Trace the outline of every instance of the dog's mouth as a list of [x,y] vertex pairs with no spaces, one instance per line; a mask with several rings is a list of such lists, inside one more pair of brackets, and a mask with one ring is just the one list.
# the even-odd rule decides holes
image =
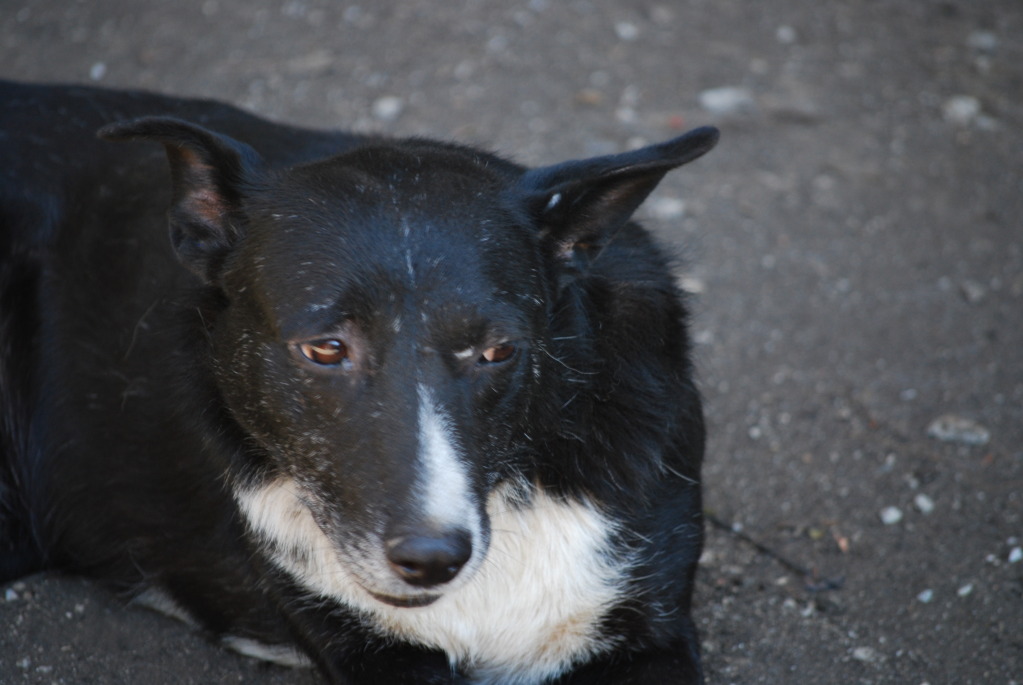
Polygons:
[[418,608],[427,606],[433,603],[442,596],[438,594],[432,594],[401,596],[401,597],[366,591],[375,599],[383,603],[399,608]]
[[[458,571],[436,583],[422,583],[408,582],[393,572],[393,564],[386,559],[382,544],[371,539],[362,544],[343,545],[337,541],[344,536],[326,530],[316,519],[300,486],[292,480],[283,478],[256,487],[236,490],[235,496],[256,538],[267,547],[269,557],[304,586],[324,595],[343,598],[367,609],[370,601],[397,608],[421,608],[431,605],[443,596],[455,590],[472,575],[477,564],[470,560]],[[381,549],[377,556],[360,553],[365,547]],[[486,546],[485,542],[478,544],[475,556],[481,558]]]

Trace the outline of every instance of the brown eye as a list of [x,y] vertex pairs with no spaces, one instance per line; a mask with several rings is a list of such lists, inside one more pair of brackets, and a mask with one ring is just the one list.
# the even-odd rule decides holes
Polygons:
[[299,348],[303,356],[317,364],[328,366],[333,366],[341,364],[349,359],[349,351],[347,346],[343,341],[336,339],[321,339],[300,344]]
[[480,362],[485,363],[494,364],[504,362],[512,358],[516,351],[516,347],[508,343],[487,348],[481,355]]

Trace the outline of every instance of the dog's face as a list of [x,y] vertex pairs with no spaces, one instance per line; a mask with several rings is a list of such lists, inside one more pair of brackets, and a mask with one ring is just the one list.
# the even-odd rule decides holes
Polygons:
[[516,451],[543,368],[547,315],[541,250],[537,237],[494,197],[494,180],[477,164],[439,163],[428,155],[376,148],[291,171],[246,205],[247,231],[223,266],[222,287],[230,303],[214,329],[213,346],[220,388],[235,417],[272,459],[274,478],[289,483],[361,587],[384,601],[418,603],[436,596],[436,587],[467,577],[486,552],[489,531],[483,504],[494,485],[523,469]]
[[106,137],[155,139],[166,145],[175,184],[171,236],[181,261],[219,293],[224,306],[210,325],[212,367],[226,408],[251,440],[251,451],[233,468],[233,486],[237,502],[267,554],[305,585],[330,594],[400,606],[423,606],[467,581],[485,558],[489,542],[488,504],[502,484],[530,478],[536,432],[556,411],[548,385],[556,381],[557,363],[548,353],[554,302],[585,261],[594,258],[668,170],[702,155],[714,145],[717,132],[701,130],[674,141],[629,153],[526,172],[473,150],[416,142],[363,147],[334,158],[280,172],[270,172],[248,146],[171,119],[146,119],[106,130]]

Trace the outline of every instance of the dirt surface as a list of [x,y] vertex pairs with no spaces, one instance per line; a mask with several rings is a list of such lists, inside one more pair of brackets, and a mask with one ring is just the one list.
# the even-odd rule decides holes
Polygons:
[[[707,510],[722,526],[711,525],[695,605],[710,683],[859,683],[1023,683],[1023,12],[1020,1],[691,0],[368,1],[360,6],[325,0],[219,0],[168,2],[129,0],[5,0],[0,7],[0,75],[15,79],[95,83],[222,98],[282,121],[476,142],[533,164],[625,149],[705,122],[721,126],[724,139],[716,152],[668,178],[644,211],[650,225],[688,257],[682,281],[696,296],[695,334],[711,432],[705,479]],[[316,683],[314,673],[265,666],[220,650],[172,620],[128,606],[83,580],[38,575],[0,590],[0,683]]]

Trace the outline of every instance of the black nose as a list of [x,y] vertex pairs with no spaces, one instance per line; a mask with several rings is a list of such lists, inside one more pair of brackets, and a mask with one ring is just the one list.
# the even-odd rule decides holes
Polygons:
[[387,542],[387,558],[394,572],[408,584],[420,587],[434,586],[449,582],[455,577],[472,555],[471,535],[465,530],[455,530],[441,534],[410,534],[391,537]]

